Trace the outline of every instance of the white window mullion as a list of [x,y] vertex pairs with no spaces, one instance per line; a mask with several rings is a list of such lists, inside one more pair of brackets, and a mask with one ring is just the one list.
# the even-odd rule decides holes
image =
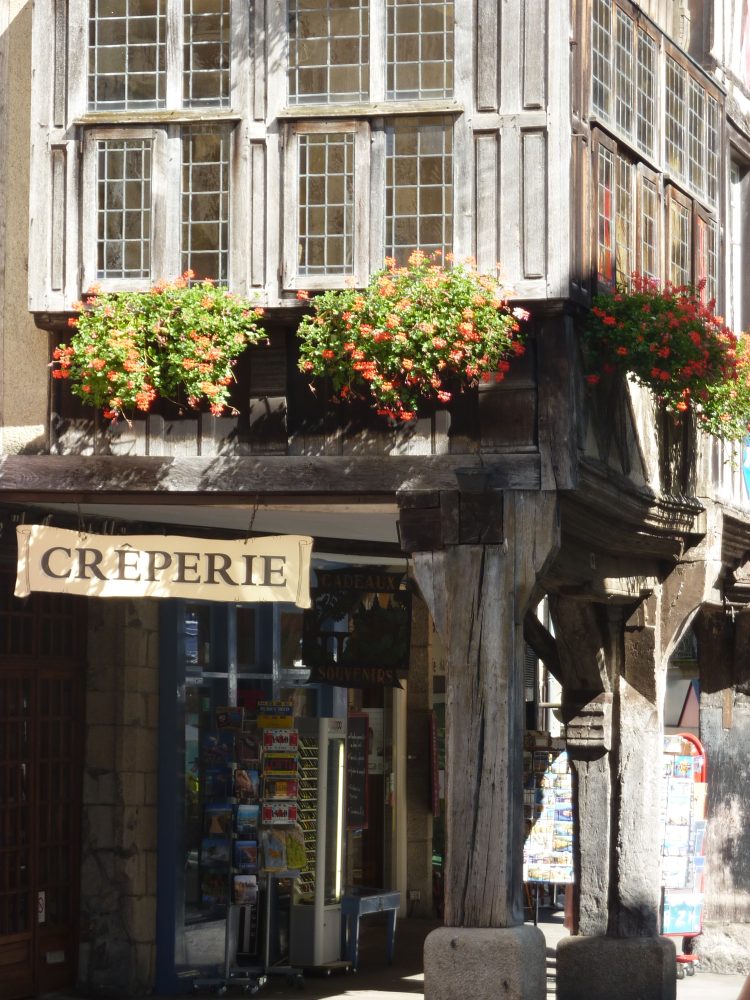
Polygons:
[[370,179],[370,129],[367,123],[361,122],[356,125],[354,159],[354,239],[353,256],[355,285],[362,286],[366,284],[369,274]]
[[183,0],[170,0],[167,7],[167,38],[166,61],[167,76],[166,97],[167,108],[178,109],[183,106],[183,80],[182,76],[183,62],[184,28],[183,13]]
[[152,280],[174,280],[181,272],[180,238],[181,208],[181,192],[182,140],[180,127],[172,125],[166,130],[158,130],[154,146],[152,248]]
[[386,54],[385,46],[386,28],[385,0],[370,0],[370,29],[369,48],[370,70],[369,75],[370,87],[369,100],[374,103],[384,102],[385,98],[385,76]]

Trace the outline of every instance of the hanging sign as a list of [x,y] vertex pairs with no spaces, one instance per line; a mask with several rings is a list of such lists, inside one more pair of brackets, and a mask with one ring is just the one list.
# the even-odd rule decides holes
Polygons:
[[61,592],[92,597],[131,597],[180,598],[233,602],[290,602],[302,608],[310,608],[310,569],[312,537],[289,535],[239,540],[224,540],[158,535],[100,535],[38,525],[17,526],[18,558],[15,595],[22,598],[35,591]]
[[311,671],[310,681],[347,687],[376,686],[400,686],[399,680],[408,672],[411,628],[411,594],[405,572],[390,572],[374,567],[352,567],[345,570],[317,571],[317,584],[314,590],[312,608],[303,617],[302,660]]

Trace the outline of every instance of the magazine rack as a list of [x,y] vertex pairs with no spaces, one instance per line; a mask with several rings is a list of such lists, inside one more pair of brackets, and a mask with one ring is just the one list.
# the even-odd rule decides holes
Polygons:
[[662,871],[662,936],[681,939],[682,948],[677,950],[677,979],[694,975],[699,958],[692,950],[692,941],[702,933],[702,920],[704,877],[704,844],[706,825],[706,808],[707,772],[705,751],[699,739],[691,734],[682,733],[677,736],[666,736],[664,741]]

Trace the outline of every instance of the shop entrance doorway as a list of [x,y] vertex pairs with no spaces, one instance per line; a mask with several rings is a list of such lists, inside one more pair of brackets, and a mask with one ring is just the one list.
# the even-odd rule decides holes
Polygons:
[[13,598],[9,576],[0,574],[0,602],[0,976],[4,1000],[16,1000],[75,985],[77,942],[81,792],[82,674],[79,630],[82,607],[73,607],[70,599],[37,594],[23,602]]

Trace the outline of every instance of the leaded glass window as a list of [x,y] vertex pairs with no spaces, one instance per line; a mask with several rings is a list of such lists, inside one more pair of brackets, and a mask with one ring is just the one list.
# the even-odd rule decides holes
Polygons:
[[614,203],[615,159],[613,152],[605,145],[600,144],[598,148],[597,179],[597,245],[598,277],[600,281],[611,286],[615,279],[615,248],[614,244],[615,228]]
[[436,0],[386,0],[386,97],[390,99],[417,99],[450,97],[453,92],[453,37],[454,5]]
[[288,24],[289,52],[288,88],[290,104],[348,102],[365,101],[369,94],[369,0],[289,0]]
[[186,107],[217,106],[227,107],[230,102],[230,52],[231,37],[230,0],[184,0],[183,102]]
[[106,139],[97,141],[97,260],[96,267],[97,277],[103,279],[150,279],[151,237],[151,139]]
[[354,269],[354,135],[350,132],[322,132],[318,133],[303,133],[298,136],[298,254],[297,273],[302,276],[332,274],[352,274]]
[[386,143],[386,253],[403,265],[413,249],[420,249],[427,253],[450,250],[452,243],[452,208],[453,188],[452,127],[448,123],[412,124],[401,122],[387,130]]
[[182,205],[181,238],[182,270],[193,270],[196,279],[208,278],[221,283],[228,281],[229,235],[229,186],[230,134],[226,131],[216,131],[207,126],[196,126],[185,130],[182,146]]
[[689,207],[673,196],[669,200],[669,280],[675,285],[682,285],[690,283],[692,267],[691,254],[691,213]]
[[166,103],[166,12],[167,0],[90,0],[89,37],[88,100],[90,109],[114,111],[164,107]]
[[[182,102],[184,107],[228,107],[230,102],[231,30],[231,0],[89,0],[88,106],[91,111],[128,111],[159,110]],[[170,53],[180,44],[175,58],[170,62]],[[182,38],[177,30],[175,24],[181,24]]]

